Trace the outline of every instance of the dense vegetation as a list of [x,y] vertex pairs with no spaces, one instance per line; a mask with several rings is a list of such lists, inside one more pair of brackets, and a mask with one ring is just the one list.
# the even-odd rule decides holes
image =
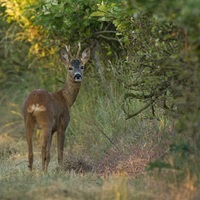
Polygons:
[[[38,191],[30,189],[32,182],[39,182],[38,172],[30,179],[28,172],[24,172],[24,164],[9,175],[9,170],[13,171],[10,159],[26,155],[23,121],[21,115],[21,106],[24,98],[33,88],[43,88],[49,91],[56,91],[61,87],[65,79],[65,72],[58,55],[58,50],[66,44],[72,45],[72,51],[76,51],[78,42],[84,47],[90,46],[92,55],[84,76],[84,83],[76,103],[73,107],[71,112],[72,118],[70,126],[67,131],[66,150],[66,165],[64,171],[57,172],[53,164],[50,176],[54,177],[55,183],[52,187],[59,187],[65,197],[67,192],[62,188],[67,185],[72,191],[69,196],[82,199],[97,195],[101,199],[107,199],[101,193],[100,188],[104,188],[109,199],[140,199],[144,198],[153,199],[189,199],[196,195],[200,195],[197,191],[199,187],[200,147],[200,43],[199,35],[200,29],[200,11],[198,0],[164,1],[155,1],[109,0],[105,1],[97,0],[38,0],[1,0],[0,33],[0,83],[1,103],[0,140],[1,172],[0,177],[3,181],[2,198],[16,193],[5,192],[5,188],[11,183],[14,192],[17,188],[11,180],[20,181],[22,185],[28,178],[27,189],[21,189],[22,193],[29,191],[28,196]],[[91,193],[84,187],[80,186],[77,193],[74,188],[76,184],[84,185],[85,180],[90,187],[94,181],[97,187]],[[99,178],[98,173],[105,175],[116,174],[123,178],[117,177],[118,184],[114,181],[115,177],[108,179]],[[166,186],[167,195],[164,190],[162,196],[153,185],[161,183]],[[40,184],[42,188],[48,185],[49,178],[46,174]],[[70,170],[89,174],[80,178],[78,174],[71,175]],[[131,186],[139,190],[144,192],[134,194],[131,190]],[[170,184],[177,189],[174,194],[170,188]],[[70,182],[58,178],[64,175]],[[112,182],[114,187],[105,189]],[[149,177],[153,177],[154,184],[150,181]],[[37,130],[37,139],[41,134]],[[90,175],[89,171],[97,174]],[[47,188],[46,194],[51,193]],[[26,163],[22,158],[20,162]],[[147,188],[142,186],[147,183]],[[8,170],[4,170],[8,164]],[[20,171],[20,175],[14,174]],[[138,176],[136,180],[131,178]],[[149,195],[149,191],[155,195]],[[143,171],[149,169],[148,173]]]

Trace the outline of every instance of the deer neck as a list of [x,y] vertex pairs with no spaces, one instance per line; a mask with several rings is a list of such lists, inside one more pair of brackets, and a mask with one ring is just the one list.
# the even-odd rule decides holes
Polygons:
[[72,106],[75,101],[77,97],[81,86],[81,82],[76,82],[69,76],[67,76],[67,79],[65,84],[62,90],[61,89],[62,93],[62,94],[65,99],[65,101],[66,101],[69,108]]

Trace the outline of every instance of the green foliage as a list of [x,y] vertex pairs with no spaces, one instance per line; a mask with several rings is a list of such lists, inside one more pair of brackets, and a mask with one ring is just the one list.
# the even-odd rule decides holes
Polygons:
[[[167,19],[171,21],[174,21],[175,23],[180,25],[186,29],[191,33],[190,38],[191,39],[199,40],[198,39],[198,31],[200,27],[199,26],[199,19],[200,15],[199,10],[200,12],[199,5],[198,7],[199,1],[197,0],[189,0],[173,1],[167,0],[163,2],[158,1],[160,0],[149,1],[144,3],[144,1],[142,0],[137,0],[138,4],[146,10],[147,12],[151,12],[157,19],[162,21]],[[132,8],[133,7],[135,5],[130,3]]]
[[173,168],[172,167],[169,163],[163,162],[159,160],[156,161],[147,163],[149,164],[148,165],[147,170],[152,170],[157,168],[160,169],[167,169],[165,168],[169,169]]
[[[153,15],[141,11],[141,7],[138,11],[135,7],[131,10],[128,8],[126,3],[121,2],[117,4],[112,3],[98,4],[98,11],[92,13],[92,17],[98,17],[99,22],[100,21],[112,23],[117,31],[115,35],[117,40],[121,44],[121,48],[126,49],[127,53],[126,55],[120,57],[124,62],[123,68],[117,70],[118,74],[117,75],[118,78],[125,73],[126,79],[121,80],[129,91],[125,96],[126,103],[130,102],[129,99],[137,99],[145,103],[144,109],[145,109],[151,106],[156,107],[161,107],[172,112],[177,112],[177,106],[175,103],[175,98],[180,97],[180,91],[178,91],[178,87],[185,82],[188,74],[178,68],[186,68],[183,48],[184,46],[184,31],[168,20],[157,20]],[[127,114],[129,119],[140,111],[135,111],[132,115],[130,110],[124,110]]]
[[120,1],[115,3],[110,2],[102,3],[103,4],[98,4],[98,9],[97,11],[92,13],[91,16],[92,17],[96,17],[98,21],[110,24],[112,24],[113,25],[107,28],[110,29],[106,31],[110,32],[108,31],[112,31],[113,26],[115,31],[116,30],[115,34],[115,38],[121,45],[126,44],[130,44],[130,41],[128,37],[128,33],[131,31],[132,27],[130,21],[130,17],[131,16],[127,15],[126,4],[126,2],[122,1]]
[[92,32],[95,32],[96,25],[93,20],[89,17],[91,13],[95,9],[96,5],[99,1],[98,0],[94,1],[83,1],[79,0],[79,1],[66,0],[64,1],[39,1],[34,3],[31,8],[37,11],[33,15],[32,20],[35,25],[43,26],[42,27],[47,33],[47,38],[57,40],[67,41],[67,43],[73,44],[78,41],[85,39],[91,38]]
[[177,83],[179,84],[184,80],[184,75],[180,73],[179,67],[181,64],[184,68],[183,60],[178,56],[180,49],[183,45],[182,40],[182,36],[181,31],[172,24],[166,22],[161,24],[157,22],[151,16],[147,16],[143,15],[139,19],[135,19],[133,23],[135,27],[132,34],[131,38],[132,44],[128,47],[131,52],[129,61],[130,75],[132,79],[130,83],[127,83],[127,87],[130,92],[126,94],[125,98],[134,98],[139,99],[146,103],[146,105],[152,105],[158,107],[158,106],[167,109],[174,110],[174,104],[173,100],[180,95],[176,89]]
[[170,144],[169,149],[164,156],[152,162],[149,162],[148,165],[147,170],[162,169],[172,169],[181,170],[185,168],[188,168],[188,163],[187,161],[189,160],[193,153],[191,149],[190,147],[189,149],[189,144],[185,143],[181,143],[183,142],[181,140],[178,144],[177,140],[176,143],[174,143]]

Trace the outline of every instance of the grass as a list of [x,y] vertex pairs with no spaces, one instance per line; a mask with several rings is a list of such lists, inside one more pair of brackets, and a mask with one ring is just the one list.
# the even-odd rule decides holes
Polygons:
[[[1,155],[0,160],[0,199],[72,199],[98,199],[102,200],[117,199],[137,200],[144,199],[154,200],[155,199],[192,199],[197,192],[197,188],[193,179],[188,174],[181,184],[177,179],[177,175],[181,172],[170,170],[163,170],[160,172],[156,170],[148,172],[144,170],[151,157],[156,157],[154,148],[138,138],[134,145],[130,145],[126,140],[122,141],[122,139],[118,141],[118,149],[113,145],[106,149],[106,153],[102,154],[102,147],[97,147],[98,149],[94,152],[84,151],[80,152],[77,148],[78,144],[74,146],[70,154],[68,145],[66,147],[65,160],[63,169],[59,169],[57,163],[56,138],[54,138],[51,151],[51,160],[48,173],[41,172],[41,154],[40,156],[41,147],[38,140],[34,140],[34,170],[30,173],[27,166],[27,146],[24,138],[12,137],[5,134],[0,134],[0,151]],[[86,170],[82,165],[82,170],[77,170],[80,166],[76,164],[81,160],[89,165],[92,164],[92,168]],[[149,124],[146,127],[143,123],[142,129],[150,135],[152,130],[148,130]],[[83,142],[80,149],[84,149],[88,143]],[[99,159],[93,159],[95,153]],[[102,155],[100,157],[98,153]]]
[[[1,145],[8,146],[8,153],[1,156],[0,175],[0,181],[1,185],[0,190],[0,199],[78,199],[99,199],[103,200],[112,199],[153,199],[192,199],[196,191],[195,182],[188,174],[185,180],[179,185],[174,171],[166,171],[161,173],[140,171],[138,172],[136,177],[117,171],[109,174],[93,172],[86,172],[78,173],[73,170],[62,170],[57,168],[57,161],[56,154],[53,152],[49,170],[46,174],[41,171],[41,162],[39,150],[39,145],[35,144],[35,152],[34,171],[30,173],[27,167],[27,161],[26,142],[22,140],[17,141],[5,135],[0,136]],[[135,157],[132,162],[141,162],[140,160],[135,161]],[[170,180],[167,176],[171,176],[174,180]],[[133,165],[130,167],[137,168],[138,166]],[[15,151],[9,151],[13,147]]]
[[[2,117],[0,125],[0,199],[23,199],[83,199],[108,200],[113,199],[120,200],[145,199],[154,200],[167,199],[184,200],[199,197],[198,186],[195,179],[189,173],[185,174],[180,170],[156,168],[152,171],[146,171],[149,162],[154,161],[162,157],[169,148],[169,139],[174,137],[174,131],[173,124],[165,117],[159,115],[160,121],[147,119],[148,112],[141,115],[133,119],[126,121],[122,108],[124,90],[115,83],[109,85],[109,89],[110,95],[105,95],[98,85],[89,78],[88,83],[84,84],[77,100],[71,111],[71,122],[67,131],[65,144],[64,165],[62,169],[58,168],[57,160],[56,139],[56,135],[54,136],[51,149],[51,159],[48,172],[44,174],[41,170],[41,148],[39,131],[35,134],[34,143],[34,170],[30,173],[27,166],[27,147],[24,135],[24,127],[20,109],[22,100],[24,95],[16,91],[16,96],[12,98],[8,98],[8,94],[12,94],[13,88],[6,92],[6,102],[4,99],[0,111]],[[140,107],[140,103],[135,103],[134,108]]]

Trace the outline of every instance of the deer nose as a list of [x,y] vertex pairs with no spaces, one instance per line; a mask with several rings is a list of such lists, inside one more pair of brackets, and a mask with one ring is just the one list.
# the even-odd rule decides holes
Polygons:
[[81,74],[77,73],[77,75],[76,73],[74,77],[75,81],[81,81],[82,77]]

